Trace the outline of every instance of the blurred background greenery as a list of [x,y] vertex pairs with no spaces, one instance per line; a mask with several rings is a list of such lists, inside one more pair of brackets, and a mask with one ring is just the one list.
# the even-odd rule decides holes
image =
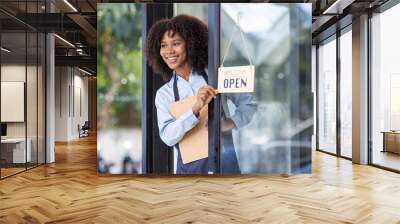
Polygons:
[[104,128],[114,126],[125,126],[140,125],[141,113],[141,88],[142,68],[141,64],[142,56],[142,47],[141,30],[142,26],[141,19],[141,4],[99,4],[98,9],[97,64],[98,77],[97,75],[98,94],[99,128]]
[[97,26],[98,30],[97,35],[97,70],[98,114],[98,130],[97,137],[98,143],[97,147],[98,153],[98,171],[101,173],[112,173],[116,174],[125,173],[141,173],[142,165],[142,139],[141,122],[142,100],[142,41],[141,37],[142,23],[141,11],[142,5],[131,3],[108,4],[98,4]]

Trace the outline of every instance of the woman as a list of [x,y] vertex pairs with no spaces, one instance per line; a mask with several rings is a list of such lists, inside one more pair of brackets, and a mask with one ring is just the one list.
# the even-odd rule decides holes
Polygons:
[[[197,125],[199,121],[199,112],[206,105],[218,94],[217,90],[211,86],[207,85],[208,74],[206,69],[208,60],[208,34],[207,25],[198,19],[188,15],[179,15],[171,19],[163,19],[153,25],[149,32],[146,45],[146,51],[149,63],[155,73],[160,74],[167,83],[162,86],[156,93],[155,103],[157,110],[157,117],[160,135],[161,139],[169,146],[173,146],[178,147],[177,174],[206,174],[210,171],[207,158],[184,164],[179,151],[179,142],[187,132]],[[177,119],[172,116],[169,110],[169,106],[172,102],[181,100],[192,96],[196,96],[196,101],[192,108]],[[240,172],[235,152],[232,146],[227,154],[229,158],[225,164],[234,174]],[[234,121],[228,116],[222,124],[223,131],[229,131],[236,127]]]

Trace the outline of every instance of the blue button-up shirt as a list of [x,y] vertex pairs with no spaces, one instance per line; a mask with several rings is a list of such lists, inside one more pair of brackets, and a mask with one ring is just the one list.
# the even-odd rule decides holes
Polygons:
[[[170,81],[162,86],[156,93],[155,104],[157,109],[157,113],[158,125],[161,139],[169,146],[173,146],[177,144],[183,137],[185,133],[195,127],[199,121],[199,119],[193,113],[191,108],[177,119],[173,117],[170,111],[170,104],[175,101],[173,87],[174,78],[172,77]],[[188,97],[197,95],[199,89],[207,84],[201,75],[193,74],[193,72],[189,75],[189,80],[187,81],[178,75],[177,78],[177,84],[180,100],[182,100]]]
[[[173,117],[170,111],[170,104],[175,101],[173,87],[174,78],[172,77],[170,81],[165,84],[156,92],[155,103],[157,110],[157,117],[160,136],[163,141],[169,146],[175,146],[184,136],[186,132],[190,130],[198,124],[199,118],[194,115],[191,108],[177,119]],[[222,94],[222,102],[226,117],[232,119],[235,124],[235,130],[249,123],[257,108],[257,105],[252,94]],[[203,77],[192,70],[189,76],[189,80],[188,81],[177,75],[177,84],[180,100],[182,100],[188,97],[197,95],[198,90],[207,84]],[[227,99],[230,99],[234,104],[236,108],[233,115],[231,117],[227,104]],[[205,70],[207,76],[209,71]],[[230,148],[234,151],[233,147],[225,147]],[[180,162],[180,158],[178,158],[178,163]]]

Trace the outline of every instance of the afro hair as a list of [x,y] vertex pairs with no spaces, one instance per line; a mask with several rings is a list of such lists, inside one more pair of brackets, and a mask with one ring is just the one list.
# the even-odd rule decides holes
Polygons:
[[182,14],[169,19],[163,19],[154,24],[149,31],[146,44],[145,49],[149,64],[152,68],[154,72],[161,75],[164,81],[168,81],[172,76],[172,71],[163,60],[160,54],[161,41],[165,33],[172,31],[172,36],[178,33],[181,35],[185,42],[186,46],[186,51],[188,56],[188,60],[194,71],[200,74],[208,64],[208,29],[205,23],[193,16]]

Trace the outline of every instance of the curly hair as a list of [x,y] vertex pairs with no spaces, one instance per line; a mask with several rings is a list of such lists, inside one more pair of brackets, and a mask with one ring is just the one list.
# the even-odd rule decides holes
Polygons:
[[161,75],[164,81],[168,81],[172,76],[172,71],[163,60],[160,54],[161,41],[165,32],[172,31],[172,35],[179,33],[185,41],[189,64],[192,66],[193,70],[200,74],[208,64],[208,29],[205,23],[193,16],[181,14],[170,19],[163,19],[154,24],[151,28],[148,35],[145,50],[148,60],[149,65],[151,66],[154,72]]

